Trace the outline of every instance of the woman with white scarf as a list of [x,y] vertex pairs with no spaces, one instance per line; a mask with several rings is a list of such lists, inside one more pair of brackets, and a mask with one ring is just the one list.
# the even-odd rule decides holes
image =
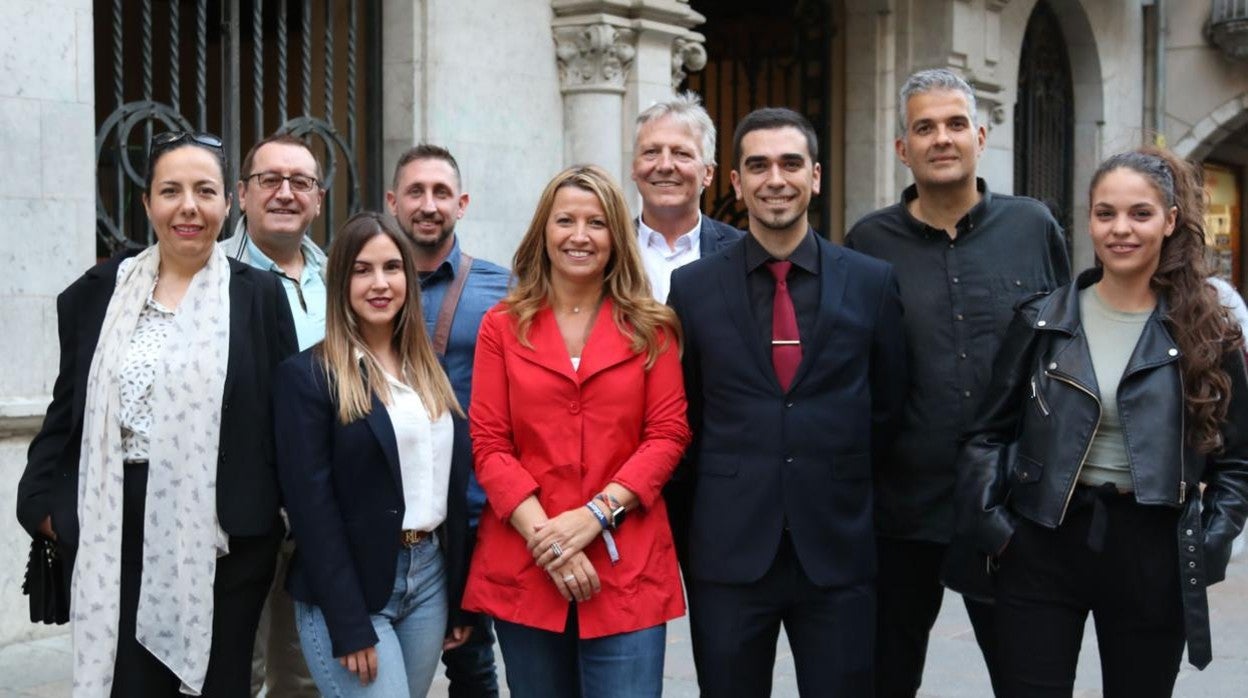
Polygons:
[[44,424],[31,445],[18,493],[18,518],[31,535],[54,539],[73,574],[70,593],[73,633],[75,698],[118,696],[242,696],[248,693],[251,649],[263,600],[273,577],[276,551],[281,535],[269,400],[270,378],[276,364],[296,350],[293,321],[278,277],[228,259],[216,241],[230,207],[221,140],[212,135],[175,132],[152,137],[143,203],[158,242],[135,256],[120,256],[91,269],[57,298],[61,368]]

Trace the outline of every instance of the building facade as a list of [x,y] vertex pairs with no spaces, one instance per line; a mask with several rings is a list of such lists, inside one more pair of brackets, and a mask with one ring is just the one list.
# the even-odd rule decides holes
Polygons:
[[[472,204],[459,229],[468,250],[506,265],[546,181],[566,164],[594,161],[616,174],[635,200],[628,178],[635,113],[678,88],[701,92],[720,130],[717,180],[705,195],[705,210],[744,225],[728,184],[734,121],[757,105],[790,106],[810,116],[820,134],[824,190],[811,209],[819,231],[837,241],[857,217],[897,200],[909,177],[894,155],[897,88],[908,73],[927,67],[952,67],[977,90],[979,119],[990,128],[981,172],[994,191],[1030,194],[1047,202],[1067,227],[1076,269],[1093,263],[1084,227],[1088,176],[1104,156],[1146,141],[1162,140],[1180,154],[1204,163],[1211,202],[1210,233],[1221,272],[1240,286],[1248,173],[1248,4],[1240,0],[592,0],[383,0],[373,2],[314,0],[0,0],[0,159],[8,169],[0,184],[0,355],[0,500],[12,505],[27,446],[42,418],[58,367],[54,296],[101,255],[148,238],[135,186],[149,132],[185,128],[220,132],[234,158],[259,136],[282,128],[308,137],[327,166],[331,202],[315,235],[323,243],[352,209],[379,207],[400,151],[420,140],[444,144],[458,157]],[[0,538],[0,644],[60,630],[29,625],[20,586],[28,541],[10,513]]]

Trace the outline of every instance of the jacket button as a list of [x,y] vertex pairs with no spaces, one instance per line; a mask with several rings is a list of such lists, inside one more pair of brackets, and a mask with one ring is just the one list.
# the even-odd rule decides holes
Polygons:
[[1193,534],[1193,530],[1189,528],[1185,530],[1185,535],[1190,536],[1194,535]]
[[1194,577],[1189,579],[1189,584],[1194,585],[1198,584],[1198,579]]
[[794,405],[794,403],[790,401],[791,402],[787,402],[785,405],[786,408],[792,408]]
[[1195,546],[1191,545],[1190,544],[1187,548],[1188,552],[1195,552]]
[[1189,568],[1193,568],[1193,570],[1196,566],[1196,564],[1194,561],[1190,561],[1188,564]]
[[786,463],[791,463],[794,461],[794,457],[788,456],[784,459]]
[[1173,357],[1178,355],[1179,353],[1177,349],[1178,348],[1170,348],[1168,351],[1169,356]]
[[575,414],[579,413],[580,409],[580,405],[578,401],[571,401],[568,406],[569,412]]
[[1058,366],[1059,365],[1055,362],[1051,362],[1048,366],[1049,370],[1056,370]]
[[1037,322],[1037,326],[1039,327],[1043,327],[1047,325],[1047,321],[1041,320]]
[[1021,480],[1027,480],[1029,477],[1029,473],[1025,472],[1021,472],[1019,476],[1020,481]]

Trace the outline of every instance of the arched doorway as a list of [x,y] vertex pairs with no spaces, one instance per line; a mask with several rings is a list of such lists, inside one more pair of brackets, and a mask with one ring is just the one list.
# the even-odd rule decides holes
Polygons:
[[1068,252],[1071,251],[1071,226],[1073,221],[1074,131],[1074,95],[1067,46],[1059,19],[1046,0],[1040,0],[1032,10],[1023,39],[1018,75],[1018,99],[1015,109],[1014,192],[1036,198],[1048,206],[1066,232]]
[[747,225],[745,208],[735,200],[728,173],[732,168],[732,135],[737,122],[751,110],[766,106],[793,108],[810,119],[818,135],[822,173],[821,194],[812,200],[810,214],[813,227],[825,235],[840,240],[844,227],[843,146],[844,42],[837,30],[842,3],[829,0],[778,0],[764,5],[750,0],[695,0],[690,4],[707,19],[699,29],[705,36],[708,61],[703,70],[689,75],[680,89],[689,89],[701,95],[718,131],[717,154],[719,173],[703,195],[703,211],[740,228]]
[[[1214,273],[1230,281],[1242,290],[1246,284],[1244,271],[1248,248],[1242,237],[1248,230],[1248,123],[1248,109],[1228,110],[1228,105],[1243,105],[1248,92],[1228,100],[1195,125],[1173,147],[1177,154],[1202,164],[1208,206],[1205,222],[1207,239]],[[1204,139],[1194,138],[1196,133],[1209,133]]]

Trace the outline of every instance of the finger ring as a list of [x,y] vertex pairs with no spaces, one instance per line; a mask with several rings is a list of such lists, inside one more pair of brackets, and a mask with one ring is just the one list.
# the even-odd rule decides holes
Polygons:
[[570,583],[575,580],[575,576],[571,574],[570,574],[563,576],[563,580],[567,583]]
[[563,553],[562,549],[557,542],[552,542],[549,547],[550,551],[556,558],[561,557]]

